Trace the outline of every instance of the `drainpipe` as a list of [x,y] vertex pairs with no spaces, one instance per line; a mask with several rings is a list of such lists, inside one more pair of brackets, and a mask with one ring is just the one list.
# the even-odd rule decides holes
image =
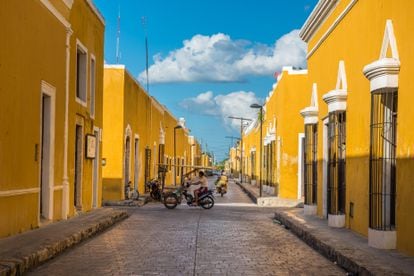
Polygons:
[[65,103],[65,118],[64,141],[64,158],[63,163],[64,161],[63,170],[63,180],[62,201],[62,219],[67,219],[69,211],[69,188],[68,165],[68,130],[69,120],[68,116],[69,112],[69,93],[70,61],[70,39],[73,32],[69,25],[66,34],[66,89],[65,94],[66,92]]

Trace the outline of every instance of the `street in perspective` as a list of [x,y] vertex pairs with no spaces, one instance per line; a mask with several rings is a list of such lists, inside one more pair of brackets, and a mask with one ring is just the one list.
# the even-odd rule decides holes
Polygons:
[[414,216],[412,205],[414,190],[413,72],[414,0],[306,0],[284,1],[250,0],[167,1],[91,0],[0,0],[0,212],[0,275],[221,275],[414,275]]
[[188,207],[185,202],[173,210],[169,210],[159,203],[149,203],[143,207],[132,210],[129,218],[98,236],[80,245],[33,271],[28,275],[282,275],[290,274],[337,275],[345,275],[345,271],[310,248],[298,238],[283,227],[273,222],[273,208],[258,208],[244,192],[234,182],[229,183],[229,192],[223,197],[215,195],[216,201],[214,207],[208,211],[198,207]]

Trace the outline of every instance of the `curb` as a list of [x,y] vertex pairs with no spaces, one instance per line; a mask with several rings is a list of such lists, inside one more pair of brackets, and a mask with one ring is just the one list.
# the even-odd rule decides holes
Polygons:
[[349,272],[355,275],[373,275],[377,274],[357,262],[357,261],[347,256],[329,244],[319,239],[314,235],[311,232],[308,228],[302,226],[290,219],[282,212],[276,212],[274,218],[276,220],[279,222],[301,239],[307,244],[328,259],[344,269]]
[[241,183],[237,181],[233,181],[243,190],[243,192],[247,194],[249,198],[253,201],[253,203],[257,204],[257,198],[252,192],[247,189],[242,185],[241,184]]
[[5,259],[0,260],[0,276],[17,275],[22,275],[30,270],[55,257],[59,254],[83,241],[88,239],[97,234],[107,229],[113,225],[125,219],[129,216],[126,211],[116,211],[108,217],[101,218],[95,223],[69,236],[57,241],[51,243],[39,248],[34,252],[28,255],[15,258]]
[[140,196],[140,200],[130,200],[110,201],[103,201],[102,204],[103,207],[141,207],[145,205],[152,200],[151,199],[149,196]]

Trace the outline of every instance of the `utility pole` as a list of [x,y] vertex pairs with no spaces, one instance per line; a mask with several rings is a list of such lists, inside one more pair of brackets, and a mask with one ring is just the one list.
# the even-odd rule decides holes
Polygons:
[[[240,138],[239,137],[231,136],[225,136],[225,138],[230,139],[231,139],[231,147],[230,146],[229,149],[229,160],[231,169],[231,173],[234,171],[232,171],[233,169],[233,163],[231,159],[230,152],[231,148],[232,147],[235,146],[234,140],[239,141],[240,141]],[[236,151],[236,159],[237,157],[237,146],[235,147]],[[235,170],[237,170],[237,166],[236,167]],[[236,162],[235,166],[236,165],[238,164]]]
[[242,136],[243,138],[243,130],[244,122],[248,122],[253,120],[251,119],[240,117],[229,116],[228,118],[238,120],[240,120],[240,179],[242,183],[243,181],[243,141]]

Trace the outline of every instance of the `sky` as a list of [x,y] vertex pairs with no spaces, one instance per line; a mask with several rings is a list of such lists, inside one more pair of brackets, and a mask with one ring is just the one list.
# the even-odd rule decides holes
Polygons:
[[[262,104],[275,82],[275,72],[280,72],[283,65],[306,68],[306,44],[298,37],[299,31],[316,4],[318,0],[245,0],[241,1],[227,0],[93,0],[104,17],[106,22],[105,37],[105,63],[110,64],[117,64],[116,54],[118,19],[120,13],[119,64],[125,64],[127,69],[146,87],[146,62],[145,37],[148,37],[149,67],[149,93],[170,110],[177,118],[184,117],[186,121],[186,126],[202,145],[203,149],[213,153],[217,161],[225,159],[232,141],[225,136],[240,137],[240,121],[229,119],[228,116],[251,118],[257,117],[257,111],[248,107],[254,103]],[[146,24],[142,24],[143,16]]]

